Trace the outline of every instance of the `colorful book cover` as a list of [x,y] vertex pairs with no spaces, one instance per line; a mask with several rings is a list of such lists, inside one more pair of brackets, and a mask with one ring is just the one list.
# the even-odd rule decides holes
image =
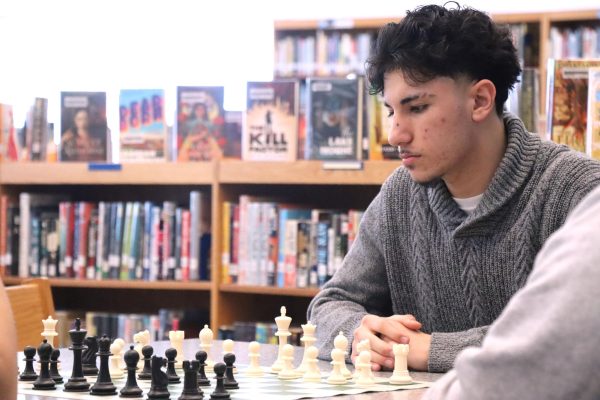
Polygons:
[[586,142],[585,138],[587,126],[588,75],[589,68],[600,66],[600,60],[559,60],[549,59],[548,64],[547,107],[548,119],[547,123],[550,139],[557,143],[564,144],[580,152],[586,152],[585,146]]
[[591,68],[589,72],[588,101],[587,122],[587,130],[586,134],[587,146],[587,154],[593,158],[600,160],[600,68]]
[[0,156],[0,160],[17,161],[19,153],[18,142],[14,127],[13,110],[11,105],[4,104],[0,104],[0,141],[1,147]]
[[362,102],[363,89],[362,78],[356,79],[326,78],[308,79],[308,100],[307,131],[305,151],[306,159],[329,160],[356,160],[362,158]]
[[160,89],[134,89],[132,90],[121,90],[120,95],[119,117],[120,123],[120,158],[122,162],[145,161],[166,161],[166,125],[164,117],[164,91]]
[[177,87],[177,114],[175,132],[175,153],[178,161],[206,161],[223,158],[226,144],[226,138],[224,134],[224,111],[223,107],[224,91],[222,86],[205,87]]
[[61,126],[60,161],[79,161],[88,162],[107,161],[108,147],[108,133],[106,111],[106,92],[61,92]]
[[247,105],[242,136],[242,159],[253,161],[296,161],[298,130],[298,109],[299,105],[298,96],[299,90],[297,81],[278,80],[271,82],[247,82]]
[[382,95],[371,95],[368,99],[368,118],[369,140],[369,160],[378,160],[399,159],[399,152],[397,146],[390,145],[388,141],[389,135],[389,129],[391,120],[388,116],[388,112],[385,107]]

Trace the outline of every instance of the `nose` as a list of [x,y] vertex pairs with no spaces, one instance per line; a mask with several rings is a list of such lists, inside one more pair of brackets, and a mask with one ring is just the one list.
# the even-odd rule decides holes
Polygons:
[[395,115],[390,119],[391,126],[389,127],[388,140],[389,144],[396,147],[404,146],[412,141],[412,135],[410,132],[409,125],[403,121]]

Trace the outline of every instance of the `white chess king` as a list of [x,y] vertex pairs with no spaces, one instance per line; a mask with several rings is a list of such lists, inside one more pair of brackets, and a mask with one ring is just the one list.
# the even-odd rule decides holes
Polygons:
[[278,356],[275,362],[271,368],[272,372],[279,372],[283,367],[283,349],[287,343],[288,336],[292,335],[291,334],[288,329],[291,323],[292,318],[287,316],[286,315],[286,307],[282,306],[280,309],[280,316],[276,317],[275,321],[278,328],[277,332],[274,334],[279,338],[279,343]]

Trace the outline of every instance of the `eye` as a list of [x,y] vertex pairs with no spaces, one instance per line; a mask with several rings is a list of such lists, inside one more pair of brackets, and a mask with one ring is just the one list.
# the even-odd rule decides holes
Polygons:
[[428,104],[424,104],[420,105],[410,106],[410,112],[413,113],[421,113],[427,109],[429,105]]
[[394,113],[392,109],[387,109],[387,116],[388,118],[394,115]]

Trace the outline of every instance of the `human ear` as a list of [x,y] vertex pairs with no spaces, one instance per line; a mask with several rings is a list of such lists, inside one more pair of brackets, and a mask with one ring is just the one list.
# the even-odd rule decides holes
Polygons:
[[495,105],[496,89],[494,83],[487,79],[483,79],[473,84],[470,93],[473,99],[472,118],[474,122],[483,122],[490,114],[495,112]]

